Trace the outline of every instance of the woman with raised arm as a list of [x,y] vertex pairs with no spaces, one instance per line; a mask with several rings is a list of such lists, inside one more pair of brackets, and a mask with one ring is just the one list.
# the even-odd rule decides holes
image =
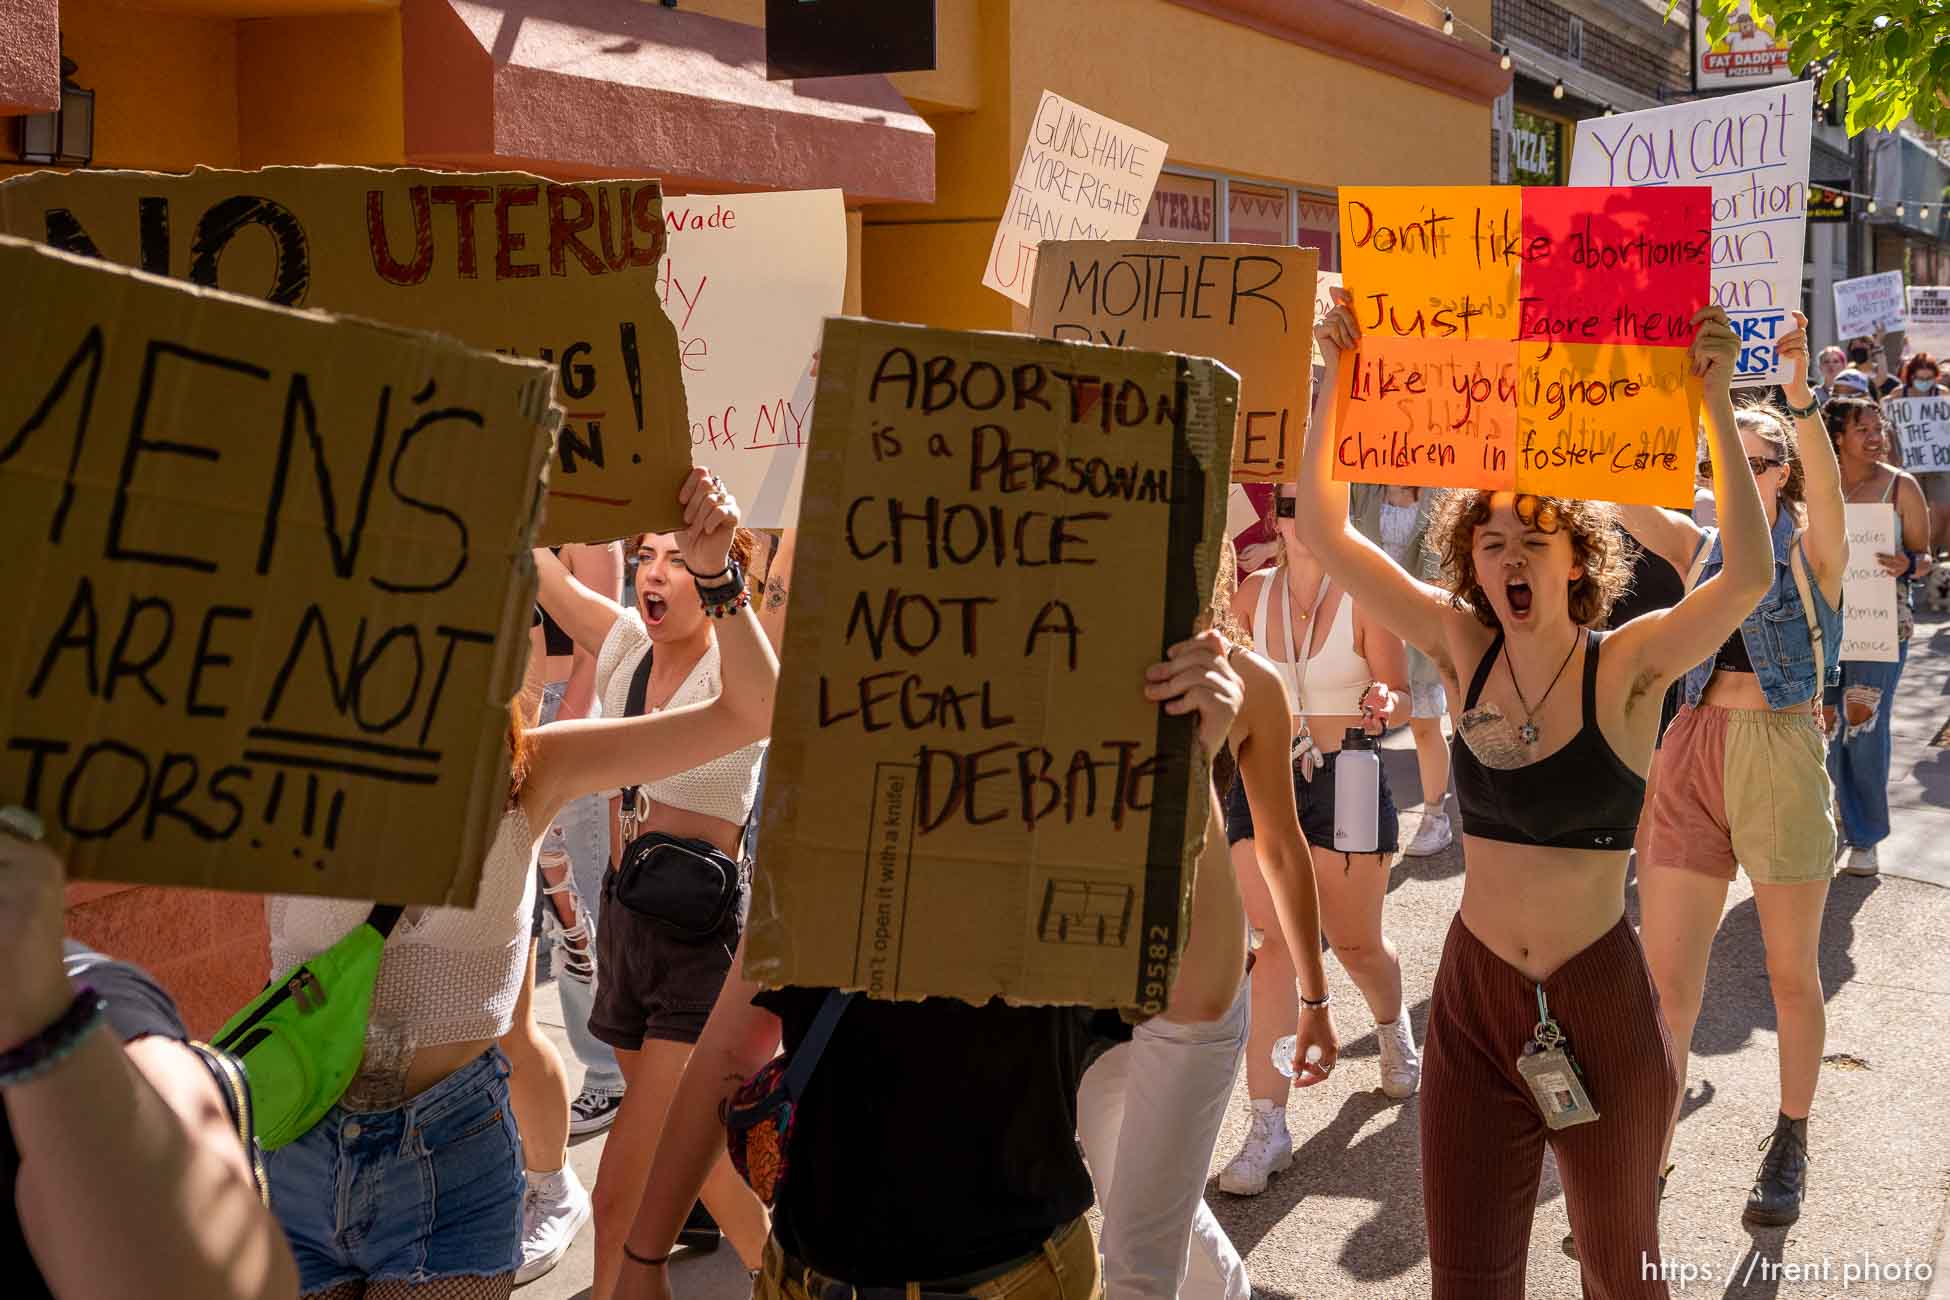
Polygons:
[[[1399,818],[1385,774],[1380,784],[1377,852],[1343,853],[1335,850],[1335,768],[1348,731],[1377,735],[1408,710],[1407,669],[1401,639],[1381,626],[1335,583],[1295,530],[1293,486],[1280,486],[1274,504],[1280,563],[1241,582],[1230,613],[1249,635],[1257,664],[1276,673],[1297,739],[1288,760],[1287,780],[1317,872],[1321,922],[1328,942],[1363,996],[1375,1021],[1382,1089],[1390,1098],[1407,1098],[1420,1086],[1421,1062],[1404,1009],[1399,958],[1382,930],[1389,866],[1399,845]],[[1270,1174],[1290,1167],[1293,1146],[1285,1124],[1289,1085],[1272,1060],[1273,1043],[1292,1033],[1312,994],[1295,994],[1295,960],[1264,873],[1268,863],[1255,832],[1257,806],[1243,780],[1226,796],[1227,833],[1251,922],[1264,936],[1255,964],[1247,1071],[1250,1112],[1247,1137],[1218,1177],[1221,1190],[1237,1196],[1263,1193]]]
[[1890,833],[1888,786],[1892,752],[1889,711],[1906,664],[1913,630],[1913,587],[1931,574],[1931,510],[1916,477],[1883,460],[1891,452],[1882,414],[1875,403],[1863,398],[1839,397],[1822,410],[1822,419],[1838,460],[1844,502],[1881,506],[1895,514],[1898,548],[1875,557],[1882,570],[1896,580],[1897,620],[1897,659],[1893,662],[1843,661],[1839,683],[1829,688],[1825,705],[1838,718],[1829,747],[1828,770],[1838,798],[1843,843],[1849,849],[1841,870],[1851,875],[1872,876],[1879,872],[1878,846]]
[[[1735,415],[1741,452],[1769,524],[1770,581],[1764,596],[1744,610],[1742,623],[1685,674],[1681,709],[1665,734],[1637,847],[1642,936],[1670,1032],[1682,1086],[1711,951],[1737,862],[1753,884],[1779,1032],[1781,1105],[1742,1217],[1758,1226],[1791,1224],[1799,1216],[1807,1165],[1806,1128],[1825,1037],[1824,1001],[1818,966],[1820,928],[1837,842],[1818,706],[1827,669],[1836,663],[1841,633],[1840,591],[1847,550],[1840,472],[1809,385],[1805,319],[1796,312],[1795,327],[1777,345],[1787,371],[1783,388],[1795,425],[1770,405],[1749,406]],[[1625,511],[1626,524],[1641,541],[1687,575],[1689,590],[1700,591],[1731,562],[1729,539],[1674,512],[1635,506]]]
[[[309,1297],[411,1296],[428,1300],[490,1300],[508,1295],[520,1255],[524,1174],[499,1038],[508,1031],[525,970],[541,834],[567,802],[581,795],[690,770],[767,734],[778,667],[730,555],[738,507],[707,473],[695,470],[682,489],[684,555],[701,574],[698,596],[717,619],[725,675],[737,685],[709,701],[641,718],[569,721],[527,731],[518,704],[510,707],[511,779],[474,908],[409,908],[384,943],[363,1062],[344,1098],[311,1131],[266,1157],[272,1204],[297,1256],[302,1291]],[[273,970],[283,971],[324,951],[367,918],[370,903],[277,896],[268,905]]]
[[[1331,478],[1337,384],[1322,385],[1304,455],[1297,520],[1302,538],[1362,610],[1434,660],[1460,713],[1452,757],[1464,841],[1465,889],[1438,968],[1425,1045],[1421,1145],[1434,1297],[1521,1297],[1544,1144],[1552,1145],[1591,1289],[1612,1298],[1669,1294],[1643,1261],[1660,1259],[1656,1209],[1660,1148],[1678,1089],[1652,980],[1624,910],[1624,880],[1665,684],[1715,650],[1767,590],[1772,575],[1765,512],[1742,462],[1729,392],[1739,342],[1720,308],[1696,314],[1691,373],[1701,382],[1726,535],[1726,569],[1670,609],[1649,613],[1608,635],[1596,632],[1626,575],[1612,508],[1595,502],[1478,491],[1448,492],[1430,528],[1443,563],[1443,586],[1420,582],[1347,524],[1347,487]],[[1340,290],[1316,333],[1330,377],[1360,332]]]

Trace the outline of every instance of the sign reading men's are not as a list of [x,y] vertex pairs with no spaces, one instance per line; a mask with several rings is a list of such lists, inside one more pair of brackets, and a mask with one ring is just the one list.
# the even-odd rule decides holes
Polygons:
[[1031,313],[1031,331],[1040,336],[1218,358],[1241,377],[1240,413],[1232,444],[1231,477],[1236,482],[1288,482],[1296,479],[1308,407],[1318,251],[1311,248],[1133,241],[1058,241],[1040,245]]
[[507,708],[524,665],[535,580],[528,558],[553,427],[552,367],[479,352],[431,335],[285,310],[0,237],[0,340],[10,380],[0,387],[0,552],[8,557],[7,617],[0,625],[0,801],[36,810],[74,877],[469,906],[508,790]]
[[762,834],[780,868],[758,874],[746,943],[746,974],[768,985],[842,986],[888,997],[944,996],[1162,1009],[1184,937],[1187,893],[1210,802],[1191,717],[1167,715],[1142,695],[1143,671],[1192,632],[1210,600],[1226,518],[1227,450],[1239,381],[1214,360],[835,318],[825,329],[802,509]]
[[458,174],[416,170],[281,166],[246,172],[199,169],[182,176],[126,171],[35,173],[0,182],[0,233],[40,240],[63,249],[289,306],[321,309],[447,333],[480,348],[546,360],[555,367],[565,415],[550,476],[542,542],[604,541],[640,530],[681,527],[675,495],[690,466],[685,400],[672,325],[658,308],[658,264],[667,240],[660,185],[653,180],[556,183],[523,173]]

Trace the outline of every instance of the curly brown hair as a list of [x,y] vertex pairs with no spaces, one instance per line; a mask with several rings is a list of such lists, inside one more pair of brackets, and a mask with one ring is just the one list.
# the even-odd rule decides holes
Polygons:
[[[1582,565],[1583,573],[1569,588],[1569,614],[1582,627],[1601,627],[1612,606],[1630,584],[1630,562],[1618,527],[1616,507],[1607,502],[1519,494],[1513,503],[1522,522],[1546,534],[1568,529],[1575,564]],[[1429,523],[1428,540],[1440,559],[1442,584],[1450,591],[1452,606],[1470,611],[1484,626],[1498,628],[1497,615],[1473,572],[1474,532],[1491,517],[1497,493],[1487,490],[1448,490],[1439,497]]]
[[516,805],[528,772],[532,751],[527,735],[527,726],[520,696],[510,702],[508,726],[505,739],[510,753],[510,782],[506,808],[511,809]]

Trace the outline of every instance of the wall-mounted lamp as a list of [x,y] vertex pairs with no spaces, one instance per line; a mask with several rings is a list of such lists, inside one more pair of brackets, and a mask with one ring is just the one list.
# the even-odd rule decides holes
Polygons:
[[92,161],[95,91],[79,88],[72,80],[78,66],[63,54],[61,61],[60,107],[53,112],[23,116],[19,122],[17,155],[21,161],[32,163],[86,166]]

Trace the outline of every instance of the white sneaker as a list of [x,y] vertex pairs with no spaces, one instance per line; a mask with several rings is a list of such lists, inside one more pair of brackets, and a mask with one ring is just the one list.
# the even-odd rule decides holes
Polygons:
[[546,1275],[564,1258],[574,1240],[592,1216],[592,1200],[572,1168],[566,1165],[551,1175],[529,1174],[523,1209],[522,1261],[514,1277],[518,1287]]
[[1849,849],[1847,860],[1841,869],[1846,874],[1862,877],[1871,877],[1879,874],[1878,849],[1874,846],[1853,846]]
[[1219,1174],[1218,1183],[1221,1190],[1231,1195],[1252,1196],[1265,1192],[1270,1174],[1290,1168],[1293,1162],[1292,1140],[1287,1130],[1284,1108],[1269,1100],[1255,1098],[1252,1102],[1251,1128],[1241,1149]]
[[1407,857],[1422,857],[1431,856],[1450,846],[1454,838],[1452,826],[1446,813],[1431,813],[1424,816],[1414,837],[1403,852]]
[[1376,1031],[1380,1052],[1380,1064],[1383,1092],[1393,1099],[1404,1099],[1417,1093],[1421,1074],[1421,1064],[1417,1047],[1412,1038],[1412,1026],[1404,1013],[1389,1025],[1377,1024]]

